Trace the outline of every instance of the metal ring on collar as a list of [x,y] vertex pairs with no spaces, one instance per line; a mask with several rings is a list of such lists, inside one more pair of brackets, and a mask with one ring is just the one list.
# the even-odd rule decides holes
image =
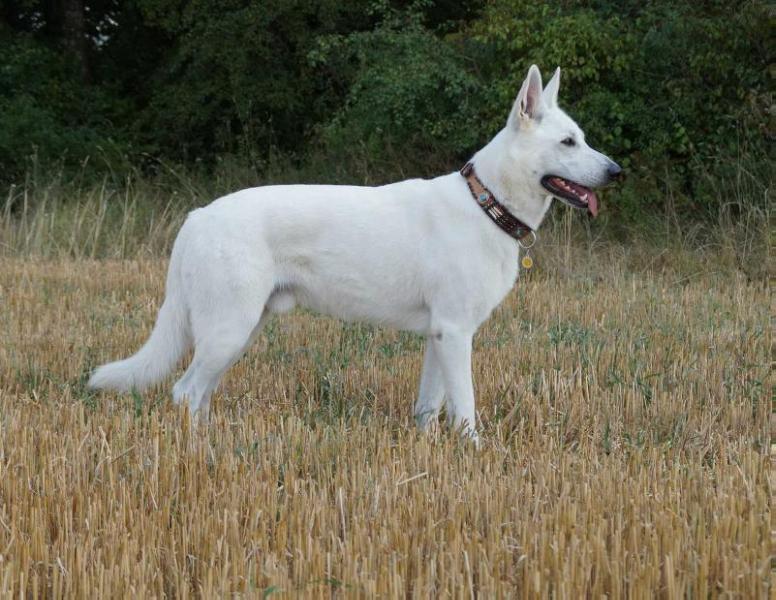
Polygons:
[[535,244],[537,240],[537,234],[532,229],[530,232],[531,236],[532,234],[532,239],[530,243],[531,244],[524,244],[522,239],[518,240],[518,243],[520,247],[527,250],[528,249],[532,248]]

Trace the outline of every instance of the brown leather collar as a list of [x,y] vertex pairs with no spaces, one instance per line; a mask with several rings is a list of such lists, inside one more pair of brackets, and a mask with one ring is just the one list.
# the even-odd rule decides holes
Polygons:
[[529,226],[512,215],[495,197],[476,175],[473,164],[469,162],[460,171],[461,175],[465,178],[471,194],[489,218],[505,232],[513,238],[519,241],[535,232]]

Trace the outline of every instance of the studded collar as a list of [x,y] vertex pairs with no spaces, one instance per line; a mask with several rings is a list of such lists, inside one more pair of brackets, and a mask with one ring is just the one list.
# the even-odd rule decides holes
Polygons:
[[519,242],[526,237],[534,233],[533,229],[512,215],[503,204],[502,205],[476,175],[473,164],[469,162],[461,169],[460,173],[465,179],[473,197],[488,217],[506,233]]

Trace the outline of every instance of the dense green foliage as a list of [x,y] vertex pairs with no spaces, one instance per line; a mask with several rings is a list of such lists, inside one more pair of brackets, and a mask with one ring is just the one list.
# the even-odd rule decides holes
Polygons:
[[218,170],[225,163],[246,165],[258,180],[270,170],[306,168],[311,177],[372,181],[433,174],[460,164],[503,125],[526,68],[535,61],[548,76],[556,65],[564,67],[560,103],[583,125],[591,142],[624,164],[630,173],[619,205],[635,215],[644,196],[659,198],[668,190],[687,209],[714,208],[724,199],[743,156],[766,188],[772,179],[774,24],[765,2],[709,0],[681,3],[668,0],[565,0],[545,4],[530,0],[377,2],[324,0],[320,2],[225,0],[0,0],[0,181],[13,184],[25,176],[33,155],[37,164],[99,177],[108,172],[120,175],[130,169],[153,170],[160,161],[203,172]]

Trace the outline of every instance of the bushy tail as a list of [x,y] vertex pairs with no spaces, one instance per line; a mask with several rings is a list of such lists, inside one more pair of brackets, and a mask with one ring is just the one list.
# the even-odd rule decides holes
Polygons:
[[134,355],[126,359],[102,365],[95,370],[88,382],[89,387],[95,389],[110,389],[124,392],[135,389],[139,391],[160,380],[174,368],[190,344],[189,327],[185,308],[175,289],[170,290],[168,285],[168,292],[161,308],[154,328],[149,338],[141,349]]

